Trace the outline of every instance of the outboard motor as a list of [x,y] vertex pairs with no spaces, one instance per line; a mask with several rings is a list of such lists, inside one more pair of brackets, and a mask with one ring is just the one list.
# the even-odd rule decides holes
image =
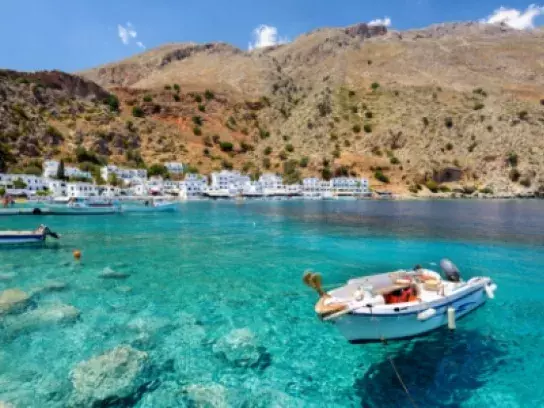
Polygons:
[[458,269],[451,261],[447,259],[444,259],[440,261],[440,266],[443,271],[445,275],[447,280],[451,282],[459,282],[461,277],[460,278],[460,273]]

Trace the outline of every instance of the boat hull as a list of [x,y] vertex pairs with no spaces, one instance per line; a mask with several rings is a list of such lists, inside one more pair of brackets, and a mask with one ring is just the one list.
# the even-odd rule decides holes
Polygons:
[[[371,342],[415,337],[432,331],[448,324],[447,310],[452,306],[455,310],[456,319],[463,317],[485,303],[487,297],[484,284],[468,291],[461,296],[436,304],[431,304],[420,309],[405,312],[401,311],[387,314],[355,313],[348,314],[339,318],[334,322],[342,334],[352,343]],[[423,321],[418,320],[418,313],[432,306],[436,311],[435,316]]]
[[127,213],[156,213],[169,212],[173,212],[177,211],[179,207],[177,203],[171,203],[167,204],[163,204],[155,206],[151,206],[147,207],[143,206],[122,206],[122,212]]
[[117,214],[121,211],[119,207],[71,207],[65,206],[49,205],[47,213],[53,215],[104,215]]
[[40,243],[45,241],[45,235],[39,234],[28,234],[30,235],[9,236],[11,235],[0,236],[0,245],[26,244]]

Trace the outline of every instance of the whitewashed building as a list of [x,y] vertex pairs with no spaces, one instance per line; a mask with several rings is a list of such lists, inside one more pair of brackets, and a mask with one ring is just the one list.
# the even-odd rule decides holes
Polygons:
[[[40,191],[45,191],[48,189],[47,180],[39,176],[24,174],[18,174],[0,173],[0,187],[4,188],[8,194],[12,194],[16,195],[23,194],[28,196],[33,195]],[[22,188],[18,188],[16,181],[19,180],[26,185]]]
[[233,193],[238,193],[242,191],[246,187],[250,185],[251,181],[250,177],[246,175],[242,175],[241,172],[224,170],[220,172],[215,172],[211,174],[211,186],[210,186],[212,190],[224,190],[229,191]]
[[120,168],[114,165],[109,165],[101,168],[101,177],[107,181],[110,177],[113,174],[125,184],[129,184],[133,182],[147,179],[147,169],[132,169]]
[[53,197],[94,197],[100,195],[100,190],[98,186],[94,184],[85,182],[67,182],[59,180],[52,180],[48,182],[48,187]]
[[178,175],[183,173],[184,169],[184,165],[182,163],[176,162],[168,162],[164,164],[169,173],[172,174]]
[[202,195],[206,191],[208,184],[207,178],[204,176],[196,174],[187,174],[184,181],[179,183],[180,192],[180,196],[183,196],[187,198],[194,198]]
[[[43,178],[56,178],[59,165],[59,162],[55,160],[49,160],[43,162]],[[69,166],[65,166],[64,173],[65,177],[70,178],[92,179],[92,176],[90,172],[83,171],[75,167]]]
[[359,195],[368,193],[368,180],[363,178],[343,177],[336,177],[330,180],[330,184],[333,195],[342,196]]

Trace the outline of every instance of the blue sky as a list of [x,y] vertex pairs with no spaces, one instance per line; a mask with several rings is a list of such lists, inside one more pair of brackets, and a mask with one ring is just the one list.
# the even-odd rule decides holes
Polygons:
[[[391,0],[387,1],[365,0],[278,0],[271,2],[243,0],[131,0],[0,0],[0,67],[19,70],[59,69],[70,72],[118,60],[142,51],[144,46],[150,48],[169,42],[199,42],[222,41],[231,43],[246,50],[250,42],[257,46],[280,40],[292,40],[302,33],[324,26],[345,26],[359,22],[390,18],[392,29],[402,30],[427,26],[434,23],[450,21],[479,20],[488,18],[502,6],[506,9],[495,14],[495,21],[505,21],[520,28],[544,24],[544,8],[534,7],[528,10],[530,2],[514,0],[506,2],[491,0]],[[255,28],[266,25],[259,33],[260,38],[256,38]],[[119,35],[124,34],[126,45]]]

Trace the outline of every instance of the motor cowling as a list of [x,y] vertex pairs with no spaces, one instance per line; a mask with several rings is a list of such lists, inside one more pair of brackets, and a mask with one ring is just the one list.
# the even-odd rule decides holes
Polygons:
[[440,266],[445,275],[447,280],[451,282],[459,282],[461,278],[460,273],[458,269],[451,261],[447,259],[444,259],[440,261]]

